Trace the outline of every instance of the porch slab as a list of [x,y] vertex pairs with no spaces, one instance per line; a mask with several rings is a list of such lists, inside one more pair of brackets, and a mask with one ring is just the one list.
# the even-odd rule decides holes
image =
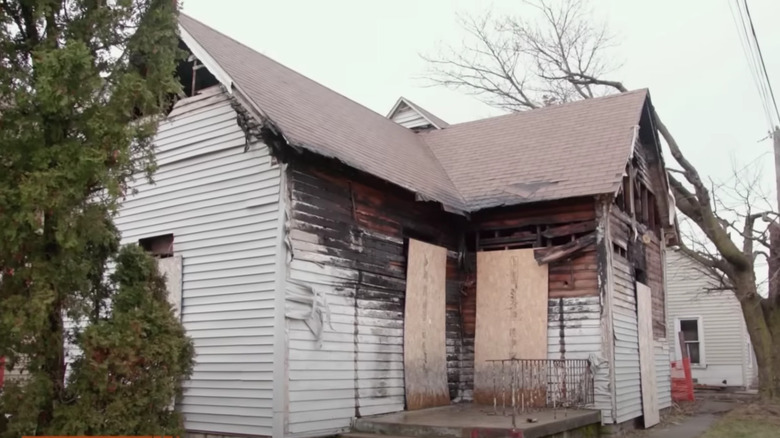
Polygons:
[[[511,412],[503,416],[500,409],[496,415],[491,406],[468,404],[460,404],[448,406],[359,418],[355,423],[354,432],[407,437],[474,438],[497,438],[502,437],[525,438],[537,438],[563,436],[570,437],[597,437],[600,425],[600,412],[595,410],[576,409],[558,410],[547,409],[526,413],[518,413],[515,427],[513,427]],[[537,421],[528,422],[529,418]]]

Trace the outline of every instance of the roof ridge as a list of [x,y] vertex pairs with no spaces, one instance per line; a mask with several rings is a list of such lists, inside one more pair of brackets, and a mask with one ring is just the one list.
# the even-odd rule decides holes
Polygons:
[[624,92],[620,92],[608,95],[574,101],[521,111],[515,111],[504,114],[452,124],[449,125],[450,128],[454,128],[477,123],[505,118],[515,117],[526,114],[538,114],[542,112],[547,112],[563,108],[569,108],[586,104],[591,104],[594,102],[601,102],[608,100],[624,97],[628,95],[633,95],[641,92],[648,93],[648,88],[640,88]]
[[384,116],[353,99],[339,92],[328,86],[321,83],[302,73],[297,71],[261,52],[247,45],[191,16],[184,13],[179,13],[179,16],[191,20],[200,25],[205,27],[218,34],[247,49],[252,51],[265,58],[269,61],[282,67],[292,73],[316,84],[347,100],[369,112],[386,121],[405,130],[406,129],[388,119]]
[[[221,39],[221,46],[227,46],[232,44],[246,55],[273,66],[280,74],[284,75],[292,82],[298,81],[300,89],[308,88],[336,102],[333,106],[340,106],[354,114],[340,115],[336,117],[346,117],[359,130],[363,130],[369,138],[364,140],[357,151],[339,153],[334,144],[327,141],[321,144],[318,139],[307,135],[311,129],[306,134],[300,131],[301,126],[296,126],[297,133],[285,132],[294,123],[289,120],[285,123],[279,123],[280,111],[290,111],[286,108],[278,108],[267,102],[258,101],[257,96],[247,96],[263,111],[276,110],[276,115],[269,114],[270,118],[280,125],[283,133],[292,142],[316,151],[321,154],[334,157],[357,169],[369,172],[418,194],[423,199],[436,200],[449,208],[466,211],[465,199],[445,170],[443,165],[430,146],[411,130],[404,127],[356,101],[304,75],[239,41],[185,14],[180,14],[179,21],[183,29],[191,35],[199,45],[204,43],[200,39]],[[371,136],[381,135],[403,149],[416,150],[423,162],[428,166],[433,180],[412,182],[417,176],[407,174],[394,179],[389,172],[376,173],[374,169],[383,165],[382,161],[364,163],[361,151],[373,147],[365,140],[372,141]],[[252,89],[252,78],[238,76],[233,78],[239,86]],[[216,64],[230,70],[230,61],[222,59],[213,59]],[[213,50],[228,50],[218,46],[214,46]],[[323,126],[324,130],[333,130],[335,127]],[[405,163],[402,167],[410,168],[410,163]],[[360,124],[354,119],[361,119]],[[346,135],[353,135],[347,130]],[[343,137],[338,141],[344,141]]]

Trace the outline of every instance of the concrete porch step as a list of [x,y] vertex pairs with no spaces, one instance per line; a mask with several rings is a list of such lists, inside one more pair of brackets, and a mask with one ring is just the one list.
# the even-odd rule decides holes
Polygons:
[[356,420],[353,433],[357,434],[362,436],[354,436],[351,438],[385,438],[389,437],[402,438],[425,438],[429,437],[448,438],[462,438],[462,429],[439,426],[412,424],[394,423],[376,422],[369,419],[361,419]]
[[[598,411],[586,410],[577,410],[561,411],[545,410],[519,416],[516,427],[512,426],[512,417],[495,413],[485,406],[463,405],[452,405],[446,407],[432,408],[415,411],[407,411],[360,418],[355,421],[352,432],[341,436],[348,438],[539,438],[564,436],[574,438],[598,436],[600,425],[600,415]],[[534,422],[528,423],[526,418],[534,418]]]
[[409,437],[393,435],[384,435],[367,433],[352,432],[348,433],[340,434],[339,437],[344,438],[411,438]]

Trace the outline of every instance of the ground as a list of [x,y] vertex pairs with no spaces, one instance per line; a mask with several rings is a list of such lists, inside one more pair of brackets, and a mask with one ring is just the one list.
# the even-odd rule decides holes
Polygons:
[[774,438],[780,436],[780,406],[765,405],[759,404],[752,404],[744,406],[739,406],[721,418],[702,435],[701,438]]
[[754,395],[744,394],[697,394],[697,402],[677,405],[662,420],[661,424],[647,430],[638,430],[628,435],[633,438],[780,438],[780,406],[758,403]]

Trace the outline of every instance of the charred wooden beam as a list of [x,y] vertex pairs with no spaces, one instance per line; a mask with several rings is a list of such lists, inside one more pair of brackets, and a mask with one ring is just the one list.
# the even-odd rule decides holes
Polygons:
[[542,232],[542,236],[546,238],[553,238],[588,232],[595,231],[596,227],[596,222],[591,220],[592,221],[587,221],[577,222],[560,226],[552,227]]
[[566,244],[552,247],[539,249],[535,250],[534,255],[536,260],[540,265],[554,262],[565,258],[596,243],[596,232],[592,232],[573,241]]
[[523,234],[513,236],[498,237],[486,238],[481,238],[479,244],[479,249],[484,249],[488,247],[502,246],[516,244],[534,244],[537,240],[537,236],[533,233]]

